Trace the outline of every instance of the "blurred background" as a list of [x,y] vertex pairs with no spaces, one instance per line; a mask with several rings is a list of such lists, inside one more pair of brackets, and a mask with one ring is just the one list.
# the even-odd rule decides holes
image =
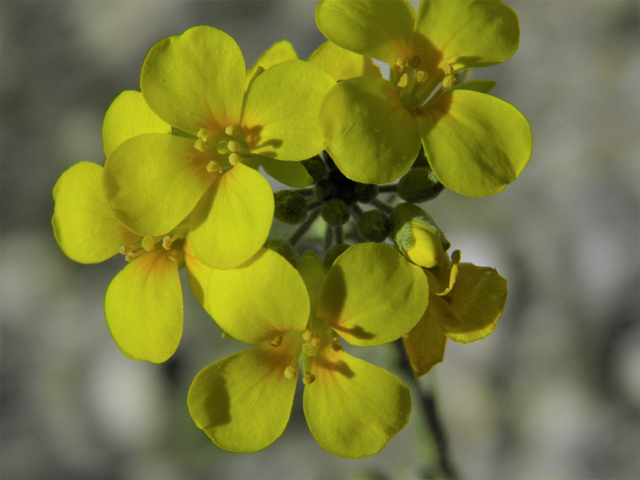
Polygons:
[[[303,60],[324,40],[314,25],[314,1],[4,1],[0,2],[1,292],[1,478],[9,479],[395,478],[418,478],[433,469],[434,453],[420,410],[415,406],[411,423],[376,456],[360,460],[339,459],[319,448],[307,428],[298,394],[288,429],[270,448],[244,456],[221,451],[191,421],[186,406],[186,393],[195,374],[206,365],[244,347],[236,342],[221,339],[221,332],[185,288],[185,322],[182,342],[174,359],[160,366],[123,358],[110,336],[103,315],[102,297],[109,281],[125,264],[120,256],[100,265],[78,265],[66,258],[55,243],[50,223],[53,207],[51,189],[62,172],[79,161],[104,162],[100,129],[104,112],[120,91],[139,88],[139,70],[149,48],[160,39],[199,24],[212,25],[230,34],[239,43],[249,67],[272,42],[289,39]],[[520,14],[521,49],[505,64],[474,72],[474,77],[498,80],[494,94],[516,105],[530,120],[534,135],[534,155],[523,175],[499,195],[478,200],[447,191],[425,206],[466,262],[495,267],[510,282],[507,309],[495,332],[488,339],[466,346],[449,342],[445,361],[420,381],[423,388],[433,388],[449,439],[452,458],[462,477],[472,479],[640,479],[640,327],[639,323],[640,83],[639,5],[638,1],[507,1]],[[393,350],[381,347],[356,354],[398,373]]]

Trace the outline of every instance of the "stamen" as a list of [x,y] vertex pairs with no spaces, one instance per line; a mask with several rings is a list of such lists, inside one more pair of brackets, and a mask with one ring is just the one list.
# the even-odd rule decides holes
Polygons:
[[237,137],[242,131],[240,127],[235,125],[233,125],[226,127],[225,132],[225,133],[231,137]]
[[222,168],[216,161],[212,160],[213,161],[210,161],[206,168],[206,170],[210,173],[214,173],[219,174],[223,173],[223,169]]
[[270,344],[275,347],[276,347],[280,346],[283,342],[283,337],[284,336],[280,335],[270,341]]
[[231,153],[228,157],[228,159],[231,165],[234,166],[241,160],[241,156],[236,153]]
[[428,75],[426,71],[420,70],[416,72],[416,83],[421,84],[425,83],[428,79]]
[[454,70],[451,64],[445,64],[443,68],[445,75],[452,75],[454,72]]
[[338,342],[338,338],[334,339],[331,345],[332,349],[336,352],[339,352],[343,350],[343,348]]
[[154,238],[149,236],[145,236],[142,240],[141,242],[142,248],[148,252],[150,252],[154,250],[155,245]]
[[221,140],[217,145],[217,151],[222,155],[227,154],[229,151],[227,147],[228,142],[223,140]]
[[303,334],[303,339],[307,342],[309,342],[313,336],[313,332],[310,330],[305,330],[305,332]]
[[403,57],[401,57],[396,60],[396,64],[400,69],[404,69],[408,67],[409,65],[409,60]]
[[296,369],[291,366],[289,366],[285,369],[284,373],[285,377],[290,380],[295,380],[297,377],[298,373]]
[[303,383],[306,385],[308,385],[314,382],[316,378],[315,375],[314,375],[309,372],[307,372],[303,378]]
[[133,252],[126,255],[126,261],[129,262],[133,261],[136,258],[142,255],[147,252],[143,249],[141,249],[136,252]]
[[229,151],[234,152],[239,152],[242,148],[242,146],[240,142],[235,140],[231,140],[227,143],[227,147]]
[[178,263],[180,260],[180,256],[181,256],[180,252],[179,252],[175,250],[171,250],[167,252],[167,255],[170,260],[176,263]]
[[196,137],[197,136],[200,139],[204,140],[205,142],[208,141],[209,137],[209,135],[207,131],[203,128],[201,128],[197,133]]
[[124,254],[122,255],[127,255],[133,252],[134,250],[135,249],[131,246],[121,246],[119,249],[119,253]]
[[443,79],[442,86],[445,88],[449,88],[453,86],[455,82],[455,76],[453,75],[448,75]]
[[403,88],[407,86],[408,82],[408,77],[407,73],[404,73],[400,78],[397,85],[398,87]]
[[302,351],[308,356],[314,356],[318,353],[318,348],[310,343],[304,343],[302,347]]
[[165,250],[171,250],[171,247],[173,242],[170,236],[168,235],[166,235],[163,239],[162,245]]
[[196,149],[202,152],[206,152],[209,148],[208,144],[203,139],[199,138],[197,139],[194,145]]

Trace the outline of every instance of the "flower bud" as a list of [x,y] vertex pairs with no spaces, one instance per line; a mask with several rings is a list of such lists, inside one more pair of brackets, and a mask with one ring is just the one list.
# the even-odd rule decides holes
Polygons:
[[368,184],[356,183],[354,188],[354,192],[356,200],[361,203],[368,203],[377,197],[378,191],[378,186],[373,184]]
[[408,203],[404,203],[395,207],[391,215],[391,219],[393,223],[393,236],[396,247],[410,261],[423,268],[433,268],[446,259],[445,251],[449,248],[450,244],[431,216],[418,206]]
[[346,204],[341,199],[333,199],[323,204],[321,214],[324,220],[331,226],[340,226],[346,223],[350,218],[350,213]]
[[393,225],[389,216],[378,210],[371,210],[363,213],[358,220],[357,225],[357,230],[360,237],[366,241],[373,242],[383,242],[388,237],[392,230]]
[[349,248],[350,245],[344,244],[338,244],[332,246],[324,252],[323,261],[323,266],[326,273],[331,267],[336,259]]
[[410,170],[401,178],[398,184],[397,192],[400,197],[407,202],[418,203],[426,201],[435,198],[439,193],[443,191],[445,187],[438,179],[433,171],[428,167],[418,167]]
[[319,156],[316,156],[312,158],[301,162],[309,174],[313,179],[314,183],[320,180],[326,175],[327,171],[325,164]]
[[298,254],[294,247],[289,243],[283,240],[279,239],[269,239],[264,245],[264,247],[272,250],[284,257],[292,266],[296,267],[298,259]]
[[305,198],[299,193],[292,190],[282,190],[274,194],[275,207],[274,214],[275,218],[285,223],[292,224],[298,224],[305,220],[307,216],[307,208]]

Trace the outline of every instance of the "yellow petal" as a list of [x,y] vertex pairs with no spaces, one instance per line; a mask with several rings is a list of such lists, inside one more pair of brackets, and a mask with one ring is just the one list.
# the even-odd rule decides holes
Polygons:
[[126,356],[138,360],[145,360],[155,363],[161,363],[171,357],[177,348],[182,334],[183,312],[182,294],[178,272],[178,264],[172,260],[164,249],[158,249],[139,257],[129,264],[112,280],[105,294],[105,314],[110,331],[117,345]]

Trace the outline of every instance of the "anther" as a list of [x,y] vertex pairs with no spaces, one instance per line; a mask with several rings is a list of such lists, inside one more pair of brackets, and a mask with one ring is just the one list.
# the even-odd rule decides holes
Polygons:
[[287,379],[291,380],[295,380],[297,377],[298,373],[296,369],[290,366],[289,366],[284,370],[284,375]]
[[321,338],[319,336],[315,335],[310,339],[309,343],[313,346],[316,347],[318,347],[319,346],[321,342]]
[[233,166],[237,164],[240,161],[241,157],[236,153],[231,153],[230,155],[229,153],[228,159],[231,165]]
[[217,145],[216,147],[219,154],[223,155],[229,152],[228,148],[227,147],[228,142],[223,140],[221,140]]
[[232,152],[239,152],[242,148],[242,146],[240,142],[235,140],[232,140],[228,141],[227,146],[228,150]]
[[443,79],[442,86],[445,88],[449,88],[453,86],[455,82],[455,76],[453,75],[448,75]]
[[212,160],[213,161],[210,161],[206,168],[206,170],[210,173],[214,173],[219,174],[223,173],[223,169],[222,168],[216,161]]
[[451,64],[445,64],[443,68],[445,75],[452,75],[454,72],[454,70]]
[[408,85],[408,77],[407,73],[404,73],[400,78],[397,85],[398,87],[403,88]]
[[316,346],[314,346],[310,343],[304,343],[302,347],[302,351],[308,356],[314,356],[317,354],[318,350]]
[[153,237],[147,236],[145,236],[142,240],[141,242],[142,248],[148,252],[150,252],[154,250],[155,243]]
[[127,255],[133,252],[133,248],[130,246],[121,246],[119,249],[119,253],[124,254],[122,255]]
[[194,145],[196,149],[202,152],[206,152],[208,149],[209,148],[207,143],[202,138],[198,138],[195,143]]
[[403,57],[401,57],[396,60],[396,64],[399,68],[404,69],[408,67],[409,65],[409,60]]
[[305,330],[305,332],[303,334],[303,338],[306,342],[310,341],[313,336],[313,334],[312,330]]
[[163,238],[162,245],[165,250],[171,250],[171,247],[173,242],[170,236],[168,235],[167,235]]
[[314,375],[309,372],[307,372],[303,378],[303,383],[306,385],[308,385],[314,382],[316,378],[315,375]]
[[338,339],[336,339],[332,342],[331,346],[334,351],[339,352],[343,350],[343,347],[338,343]]
[[428,75],[426,71],[420,70],[416,72],[416,83],[421,84],[425,83],[428,79]]
[[227,127],[226,126],[225,133],[231,137],[237,137],[241,132],[240,126],[232,125]]
[[270,344],[275,347],[277,347],[281,345],[283,341],[283,339],[282,335],[280,335],[270,341]]

